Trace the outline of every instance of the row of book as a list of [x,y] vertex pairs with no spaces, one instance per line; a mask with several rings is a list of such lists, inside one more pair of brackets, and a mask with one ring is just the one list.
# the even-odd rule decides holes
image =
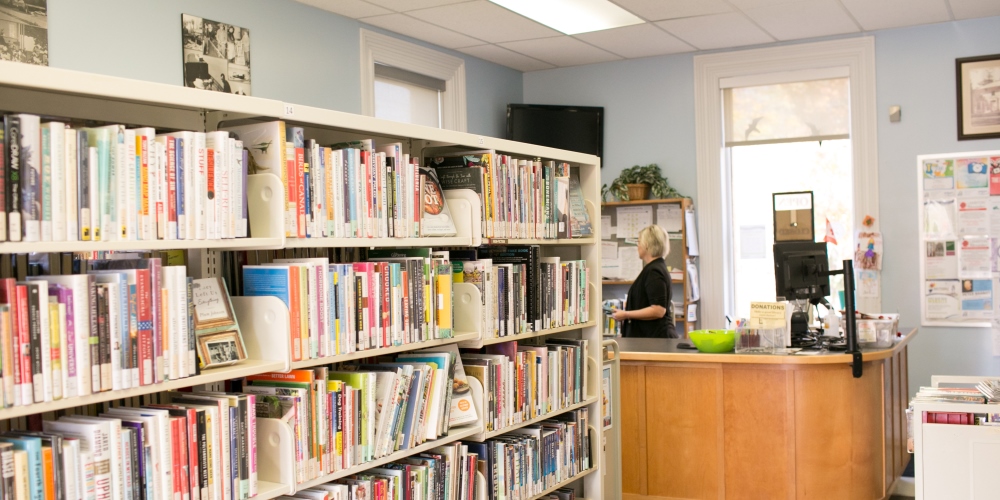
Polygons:
[[448,251],[434,252],[426,249],[370,251],[367,261],[333,265],[326,257],[275,259],[270,263],[242,266],[240,288],[245,296],[277,296],[289,307],[292,359],[297,361],[372,349],[401,345],[453,336],[452,271]]
[[622,329],[623,323],[614,319],[613,314],[616,310],[624,309],[625,303],[625,299],[608,299],[603,301],[602,308],[603,315],[601,328],[603,336],[622,337]]
[[247,500],[257,494],[256,423],[254,395],[213,393],[170,393],[171,403],[141,407],[111,407],[98,416],[70,415],[42,423],[39,431],[10,432],[0,435],[3,498],[14,500]]
[[431,449],[426,452],[329,483],[298,491],[293,495],[279,497],[283,499],[316,500],[405,500],[410,499],[475,500],[480,479],[477,475],[478,465],[484,461],[475,453],[470,452],[469,446],[459,441]]
[[57,121],[41,122],[39,115],[9,114],[4,116],[0,166],[0,241],[104,241],[224,239],[248,236],[247,194],[246,190],[247,154],[242,143],[225,131],[205,132],[184,131],[159,134],[151,127],[127,128],[123,125],[84,127]]
[[452,250],[449,255],[455,262],[455,281],[474,284],[480,289],[483,308],[482,329],[484,338],[496,338],[584,323],[590,321],[590,270],[585,260],[569,260],[558,257],[539,257],[539,246],[509,246],[491,245],[472,250]]
[[587,340],[565,339],[548,339],[545,345],[520,345],[516,342],[507,342],[485,346],[483,353],[462,353],[462,360],[466,374],[480,381],[484,388],[485,431],[500,430],[582,402],[588,397],[587,386]]
[[[48,276],[29,276],[25,282],[9,278],[0,280],[0,358],[3,407],[21,406],[147,385],[198,374],[200,367],[229,364],[246,358],[238,326],[222,282],[215,278],[195,280],[187,276],[185,266],[162,266],[159,258],[127,258],[131,254],[118,254],[121,258],[83,261],[87,274]],[[234,349],[221,345],[228,342]]]
[[224,127],[239,137],[250,151],[250,172],[271,173],[280,177],[285,189],[284,206],[285,236],[291,238],[337,237],[342,238],[401,238],[427,236],[452,236],[456,230],[433,170],[419,167],[419,158],[412,158],[398,141],[376,146],[372,139],[325,145],[305,136],[304,128],[286,125],[282,120]]
[[491,150],[450,153],[425,158],[425,166],[433,167],[444,190],[469,189],[479,195],[482,208],[482,235],[489,238],[521,238],[544,239],[589,237],[593,234],[589,213],[585,205],[579,177],[579,168],[563,162],[521,159]]
[[452,427],[476,423],[478,418],[457,350],[452,346],[450,350],[420,351],[402,354],[389,361],[292,371],[288,373],[270,373],[251,376],[244,391],[258,396],[258,417],[281,418],[292,426],[295,437],[295,479],[300,483],[356,466],[446,435]]

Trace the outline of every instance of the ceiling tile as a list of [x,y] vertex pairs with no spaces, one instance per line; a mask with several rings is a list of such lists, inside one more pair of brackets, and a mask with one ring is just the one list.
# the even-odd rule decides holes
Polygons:
[[598,63],[622,59],[621,57],[592,46],[568,36],[558,36],[558,37],[510,42],[499,44],[503,47],[557,66],[571,66]]
[[875,30],[950,21],[946,3],[942,0],[841,0],[842,3],[865,30]]
[[576,35],[576,38],[618,55],[628,58],[636,58],[692,51],[696,49],[651,24],[637,25]]
[[956,19],[968,19],[972,18],[996,16],[1000,15],[1000,3],[996,0],[949,0],[952,8],[952,13]]
[[465,2],[470,0],[366,0],[371,3],[395,11],[401,12],[434,7],[445,5]]
[[729,0],[730,3],[737,8],[744,11],[755,8],[785,4],[807,1],[810,0]]
[[756,26],[741,14],[735,13],[720,14],[662,21],[655,23],[675,36],[699,49],[704,50],[768,43],[775,41],[772,37]]
[[382,16],[368,17],[360,21],[397,33],[415,38],[447,48],[453,49],[478,45],[484,42],[459,33],[433,25],[406,15],[397,13]]
[[408,12],[410,16],[492,43],[505,42],[557,36],[561,33],[485,0],[476,1]]
[[540,70],[553,68],[553,65],[543,62],[496,45],[480,45],[480,46],[461,48],[459,51],[481,59],[505,66],[524,72]]
[[649,21],[654,21],[678,18],[690,17],[729,12],[733,10],[722,0],[611,0],[619,5],[637,15]]
[[386,9],[361,0],[295,0],[300,3],[308,5],[344,16],[352,18],[356,18],[386,14],[393,12]]
[[792,40],[858,32],[859,28],[836,0],[814,0],[810,1],[767,6],[744,10],[745,14],[755,21],[765,30],[779,40]]

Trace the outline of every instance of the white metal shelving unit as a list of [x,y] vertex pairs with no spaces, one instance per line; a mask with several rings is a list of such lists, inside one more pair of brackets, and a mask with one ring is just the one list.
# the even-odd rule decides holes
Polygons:
[[[260,98],[233,95],[82,72],[0,61],[0,111],[37,114],[58,119],[157,127],[158,131],[188,130],[209,132],[234,121],[281,119],[306,129],[306,136],[327,143],[370,138],[383,142],[400,142],[411,156],[421,157],[425,151],[488,149],[518,157],[568,162],[579,169],[581,185],[591,217],[594,234],[592,238],[552,240],[494,239],[484,243],[541,245],[541,255],[586,260],[592,272],[590,322],[495,341],[520,340],[550,336],[588,339],[588,399],[576,406],[589,408],[592,423],[600,418],[600,388],[601,331],[597,320],[601,313],[599,235],[600,166],[598,157],[478,135],[407,124]],[[0,253],[63,252],[109,250],[189,250],[189,274],[195,276],[217,276],[215,251],[319,247],[425,247],[477,246],[484,242],[479,229],[479,207],[474,197],[448,196],[448,202],[458,225],[458,235],[452,238],[358,239],[285,239],[280,197],[283,188],[273,175],[248,176],[252,238],[221,240],[118,241],[39,243],[0,243]],[[0,421],[36,414],[192,386],[218,386],[218,382],[251,374],[291,369],[452,343],[467,346],[493,343],[459,318],[456,287],[456,334],[455,338],[293,363],[288,349],[287,310],[279,299],[234,297],[234,307],[243,329],[250,360],[240,365],[204,372],[199,376],[112,393],[105,393],[48,403],[0,410]],[[291,493],[314,482],[340,477],[421,451],[425,445],[297,486],[288,466],[292,461],[292,436],[287,424],[269,419],[258,419],[259,499],[266,500]],[[591,425],[592,468],[558,485],[578,488],[580,497],[599,498],[602,494],[601,451],[601,425]],[[482,422],[455,429],[430,447],[482,434]]]

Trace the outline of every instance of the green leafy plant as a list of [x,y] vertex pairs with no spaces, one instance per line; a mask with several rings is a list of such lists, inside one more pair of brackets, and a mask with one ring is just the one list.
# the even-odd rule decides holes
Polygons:
[[670,185],[666,177],[664,177],[658,165],[654,163],[647,165],[637,165],[623,170],[610,186],[606,185],[602,186],[602,198],[606,198],[609,194],[621,201],[630,201],[627,184],[648,184],[653,199],[678,198],[685,197]]

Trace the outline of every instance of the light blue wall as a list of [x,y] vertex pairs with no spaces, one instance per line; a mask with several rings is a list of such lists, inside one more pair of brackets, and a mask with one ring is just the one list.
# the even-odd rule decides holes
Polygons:
[[[916,155],[923,154],[1000,149],[1000,140],[956,141],[955,58],[1000,52],[1000,17],[989,18],[874,32],[876,44],[880,214],[885,253],[882,288],[884,311],[901,313],[905,325],[919,325],[920,287],[918,273]],[[696,199],[693,69],[693,57],[686,54],[526,73],[524,77],[524,98],[526,103],[604,106],[606,114],[604,182],[610,182],[622,168],[637,163],[659,163],[678,190]],[[909,361],[910,391],[929,384],[931,374],[1000,374],[1000,358],[993,357],[989,329],[923,328],[912,344]],[[902,105],[902,122],[888,123],[888,106]]]
[[[251,35],[252,75],[252,94],[256,96],[360,114],[360,22],[287,0],[50,0],[48,6],[50,66],[178,85],[182,85],[181,12],[249,28]],[[521,101],[522,82],[520,72],[456,52],[394,35],[463,58],[466,62],[468,132],[503,137],[506,103]]]

